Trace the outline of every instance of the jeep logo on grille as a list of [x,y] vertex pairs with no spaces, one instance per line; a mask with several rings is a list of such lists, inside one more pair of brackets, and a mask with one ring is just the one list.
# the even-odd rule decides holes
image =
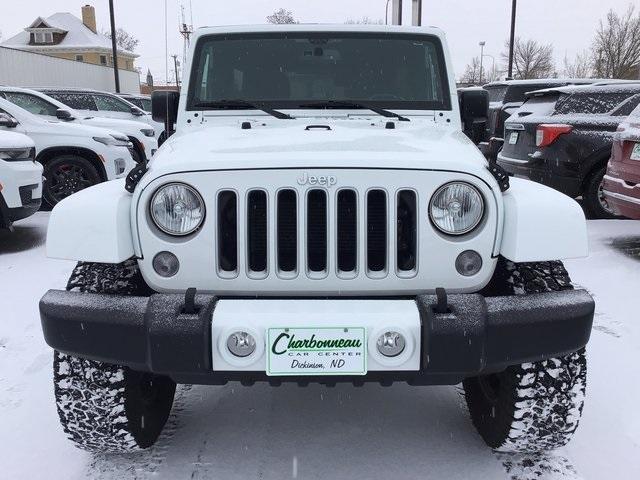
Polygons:
[[302,176],[297,179],[297,183],[300,185],[309,185],[316,186],[314,185],[322,186],[331,187],[337,184],[337,177],[332,175],[325,175],[319,176],[313,175],[309,175],[306,173],[302,173]]

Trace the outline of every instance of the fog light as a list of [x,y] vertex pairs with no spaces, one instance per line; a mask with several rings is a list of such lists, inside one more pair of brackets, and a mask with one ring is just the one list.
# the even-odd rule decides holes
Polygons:
[[481,270],[482,266],[482,259],[479,253],[471,250],[463,252],[457,257],[455,264],[456,269],[458,273],[464,276],[469,277],[477,274]]
[[167,278],[174,276],[178,272],[180,264],[178,258],[174,254],[164,251],[166,252],[161,252],[156,255],[153,260],[153,267],[155,271],[158,275],[162,277]]
[[244,358],[252,354],[256,348],[256,342],[253,336],[246,332],[239,331],[230,335],[227,341],[227,347],[230,352],[237,357]]
[[380,336],[377,341],[377,348],[380,354],[386,357],[395,357],[399,355],[404,351],[406,344],[404,336],[398,332],[388,331]]

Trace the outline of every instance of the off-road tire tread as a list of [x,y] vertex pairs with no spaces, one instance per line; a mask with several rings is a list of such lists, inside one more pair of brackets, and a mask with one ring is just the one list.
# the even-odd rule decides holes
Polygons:
[[[585,350],[581,349],[566,356],[512,366],[499,374],[500,381],[496,405],[491,405],[486,401],[478,377],[467,379],[463,382],[466,401],[474,425],[487,444],[495,450],[505,452],[535,452],[555,449],[566,444],[577,429],[583,408],[586,386],[587,367]],[[486,290],[486,294],[499,295],[519,295],[572,289],[570,278],[562,263],[558,261],[515,264],[501,257],[492,281]]]
[[[54,390],[58,414],[64,431],[70,439],[80,448],[91,452],[108,453],[129,453],[139,451],[153,444],[166,419],[158,421],[157,433],[136,435],[132,428],[127,413],[127,381],[137,374],[124,367],[72,356],[56,351],[54,355]],[[73,271],[67,286],[67,290],[85,293],[97,293],[127,295],[143,295],[152,292],[142,278],[135,260],[130,260],[117,265],[80,262]],[[171,382],[167,379],[164,388],[169,391],[172,402]],[[157,428],[148,427],[150,431]]]

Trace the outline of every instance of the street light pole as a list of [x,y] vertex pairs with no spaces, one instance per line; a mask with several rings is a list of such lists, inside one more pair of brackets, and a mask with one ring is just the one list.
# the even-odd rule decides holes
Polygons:
[[480,63],[479,82],[481,86],[482,84],[483,64],[484,53],[483,53],[486,42],[482,41],[478,43],[481,48]]
[[515,39],[516,16],[517,4],[517,0],[512,0],[512,6],[511,27],[510,38],[509,51],[508,74],[508,78],[513,78],[514,49]]
[[114,9],[113,4],[113,0],[109,0],[110,18],[112,47],[113,65],[114,73],[115,87],[116,93],[120,93],[120,85],[118,65],[117,46]]

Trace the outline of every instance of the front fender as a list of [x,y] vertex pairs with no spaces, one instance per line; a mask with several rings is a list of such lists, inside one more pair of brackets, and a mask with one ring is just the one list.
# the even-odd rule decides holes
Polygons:
[[510,187],[504,195],[504,210],[505,214],[503,235],[500,254],[514,262],[532,262],[584,257],[588,256],[588,243],[586,221],[582,209],[573,199],[551,188],[523,179],[510,178]]
[[51,214],[48,226],[46,248],[48,257],[71,260],[104,263],[120,263],[134,256],[133,240],[130,217],[131,211],[131,195],[124,189],[124,181],[117,180],[99,184],[68,197],[56,205]]

